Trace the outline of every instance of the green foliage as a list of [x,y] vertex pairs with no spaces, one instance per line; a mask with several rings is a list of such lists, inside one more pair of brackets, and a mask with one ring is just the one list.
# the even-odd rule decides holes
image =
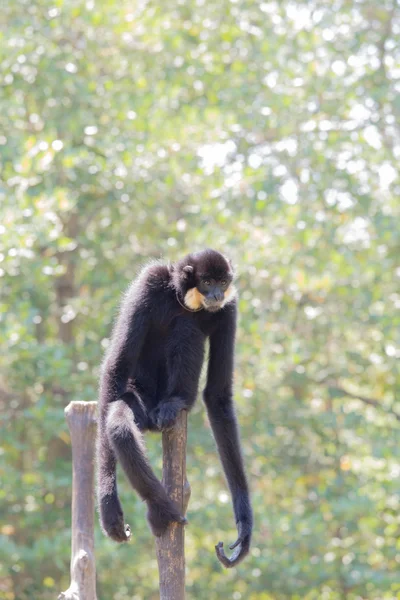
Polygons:
[[[208,246],[227,251],[237,265],[240,312],[235,379],[237,407],[254,500],[256,526],[252,554],[239,568],[223,572],[214,555],[214,544],[235,539],[234,523],[226,488],[201,402],[190,416],[188,475],[192,488],[187,535],[188,597],[203,600],[226,598],[253,600],[392,600],[400,597],[399,494],[399,302],[399,153],[399,16],[395,0],[380,2],[241,2],[188,0],[176,3],[78,0],[14,0],[2,8],[0,35],[0,284],[0,330],[4,348],[0,358],[1,454],[0,596],[1,600],[51,599],[68,586],[70,530],[71,451],[63,409],[71,399],[96,399],[98,370],[121,293],[147,257],[177,258],[190,249]],[[146,600],[158,598],[154,544],[144,519],[144,506],[121,480],[126,517],[133,530],[133,543],[118,547],[96,532],[99,599]],[[149,437],[150,459],[161,468],[160,439]]]

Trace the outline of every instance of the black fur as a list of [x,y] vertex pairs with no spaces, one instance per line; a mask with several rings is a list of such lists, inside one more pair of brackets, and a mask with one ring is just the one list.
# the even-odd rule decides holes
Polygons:
[[[196,400],[206,338],[210,338],[210,351],[204,400],[232,496],[235,515],[239,533],[238,548],[229,566],[237,564],[249,551],[252,526],[252,514],[233,403],[232,382],[236,320],[236,301],[233,297],[221,305],[221,300],[233,277],[231,266],[224,256],[212,249],[187,256],[171,266],[157,262],[145,267],[130,287],[123,301],[103,366],[100,387],[98,449],[98,497],[101,525],[106,535],[119,542],[129,539],[118,497],[116,481],[116,460],[120,462],[132,486],[148,505],[148,520],[154,535],[161,535],[171,522],[186,522],[154,474],[146,457],[141,432],[148,430],[161,431],[174,425],[179,410],[190,410]],[[185,293],[195,287],[203,294],[203,307],[195,312],[185,307]]]

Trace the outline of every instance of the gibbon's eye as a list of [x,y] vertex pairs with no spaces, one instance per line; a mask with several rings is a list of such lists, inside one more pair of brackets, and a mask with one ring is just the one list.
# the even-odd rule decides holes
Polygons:
[[211,281],[209,280],[204,280],[203,283],[208,286],[211,285]]
[[223,280],[220,282],[222,286],[225,286],[227,283],[227,281],[225,280]]

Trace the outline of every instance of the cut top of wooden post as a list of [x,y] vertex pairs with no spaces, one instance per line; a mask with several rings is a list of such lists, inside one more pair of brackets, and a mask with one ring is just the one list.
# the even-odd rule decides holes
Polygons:
[[94,423],[98,422],[97,421],[97,401],[84,402],[86,401],[71,401],[64,410],[65,415],[68,423],[69,424],[76,419],[76,425],[87,426],[89,420]]

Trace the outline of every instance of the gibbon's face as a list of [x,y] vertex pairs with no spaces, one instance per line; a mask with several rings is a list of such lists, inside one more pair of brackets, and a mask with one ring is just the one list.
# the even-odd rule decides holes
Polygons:
[[221,253],[208,249],[203,252],[195,254],[192,259],[192,263],[182,268],[189,278],[190,286],[185,293],[184,300],[186,306],[193,310],[198,310],[202,308],[210,312],[216,312],[234,297],[236,292],[233,283],[233,271],[228,261]]
[[205,309],[211,312],[215,312],[222,308],[223,306],[230,297],[231,278],[227,275],[217,279],[206,275],[201,277],[196,287],[201,297],[201,303]]
[[184,298],[185,304],[191,309],[196,310],[203,308],[210,312],[216,312],[222,308],[225,304],[235,296],[236,291],[232,281],[233,277],[231,273],[216,277],[206,274],[196,277],[196,286],[187,291]]

